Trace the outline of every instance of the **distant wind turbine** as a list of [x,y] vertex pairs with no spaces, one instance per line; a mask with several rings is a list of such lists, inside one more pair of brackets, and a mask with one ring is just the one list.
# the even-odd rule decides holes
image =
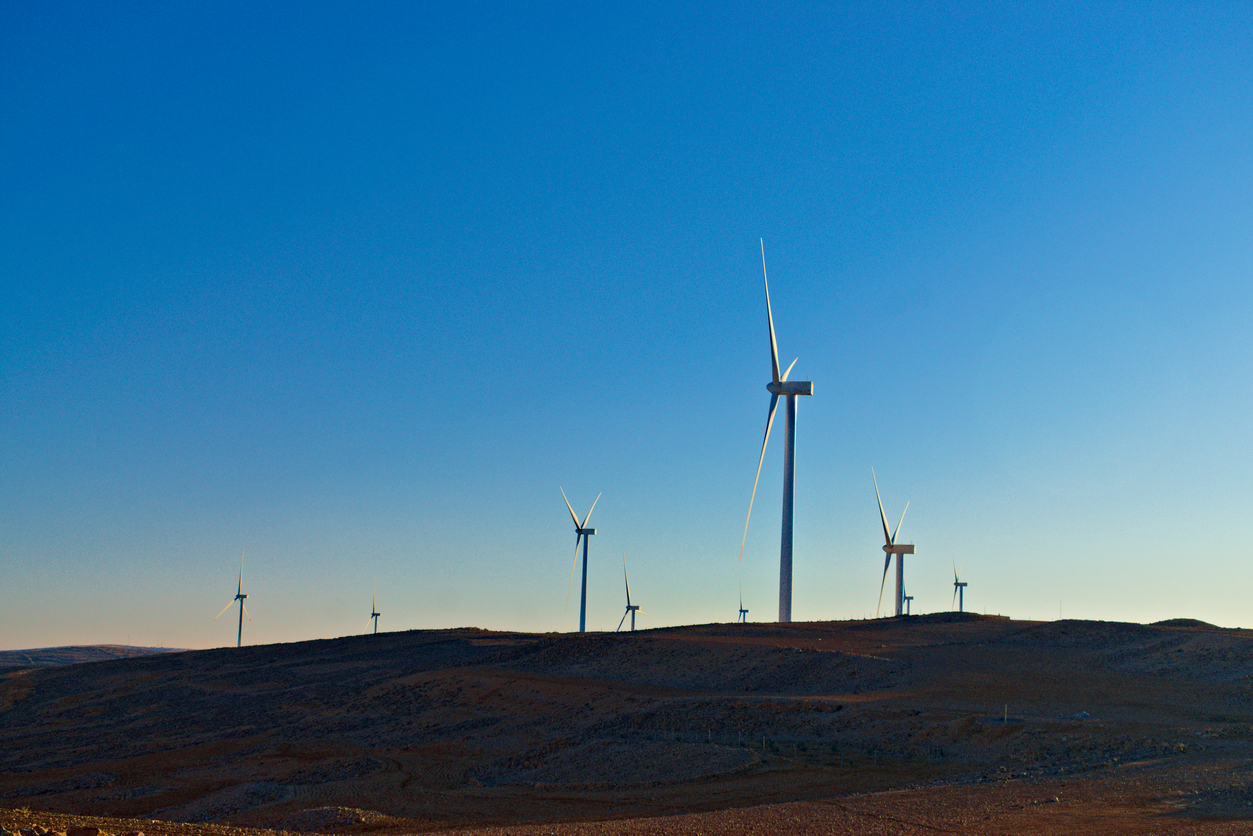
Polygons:
[[381,614],[376,610],[376,596],[372,595],[372,611],[370,617],[374,622],[374,634],[377,634],[378,619]]
[[[242,592],[242,571],[244,552],[244,548],[241,546],[241,558],[239,580],[237,594],[232,601],[212,620],[216,622],[224,612],[238,600],[240,606],[239,623],[237,637],[237,647],[242,647],[242,621],[246,613],[246,609],[244,601],[248,596]],[[251,621],[250,614],[247,619]]]
[[624,580],[626,591],[626,609],[616,631],[620,631],[623,623],[629,613],[631,620],[631,625],[630,629],[633,633],[635,629],[635,614],[640,611],[640,606],[631,604],[629,589],[629,578],[627,574],[625,559],[625,552],[623,552]]
[[964,612],[964,588],[968,585],[967,582],[960,581],[959,572],[954,561],[954,600],[958,605],[958,612]]
[[913,596],[907,594],[903,596],[903,600],[905,605],[905,615],[910,615],[911,606],[910,606],[913,599]]
[[888,569],[893,555],[897,556],[895,599],[895,615],[899,616],[903,614],[904,592],[903,555],[908,554],[914,554],[914,546],[910,544],[897,544],[896,538],[910,503],[907,503],[895,531],[889,533],[889,529],[882,503],[877,486],[877,478],[872,467],[872,477],[875,487],[885,539],[885,544],[882,548],[885,553],[885,561],[878,606],[876,610],[876,619],[879,614]]
[[779,361],[768,288],[763,240],[761,244],[764,282],[767,307],[772,367],[772,381],[766,387],[772,396],[768,413],[767,423],[741,546],[740,559],[741,563],[753,503],[770,432],[780,395],[787,397],[787,417],[785,443],[783,501],[780,559],[779,622],[790,622],[792,598],[794,463],[797,396],[813,394],[813,384],[809,381],[788,381],[788,377],[798,358],[780,375]]
[[586,527],[596,504],[603,493],[598,495],[582,522],[577,517],[564,493],[563,489],[559,488],[574,522],[576,530],[576,546],[566,607],[568,607],[574,572],[578,559],[579,546],[581,540],[583,551],[582,584],[579,632],[586,632],[586,602],[587,580],[588,545],[590,536],[596,534],[596,529]]
[[743,607],[742,592],[742,586],[741,584],[738,618],[738,623],[746,623],[746,617],[749,611]]

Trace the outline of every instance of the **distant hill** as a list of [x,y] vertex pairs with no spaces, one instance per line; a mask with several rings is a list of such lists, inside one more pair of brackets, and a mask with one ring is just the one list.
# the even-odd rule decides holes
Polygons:
[[22,650],[0,651],[0,668],[60,666],[89,662],[129,658],[181,651],[173,648],[138,647],[113,645],[92,645],[88,646],[70,646]]
[[1175,618],[1154,622],[1151,626],[1178,627],[1190,627],[1208,629],[1223,629],[1213,624],[1196,619],[1188,618]]

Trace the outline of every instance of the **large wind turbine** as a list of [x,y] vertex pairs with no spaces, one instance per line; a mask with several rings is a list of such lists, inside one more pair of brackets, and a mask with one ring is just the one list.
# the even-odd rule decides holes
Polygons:
[[[889,533],[888,525],[877,486],[877,480],[872,467],[872,477],[875,487],[885,539],[885,544],[882,548],[885,553],[885,563],[879,601],[880,607],[887,573],[893,555],[897,556],[895,598],[895,615],[899,616],[903,614],[904,592],[903,555],[908,554],[914,554],[914,546],[910,544],[897,544],[896,538],[909,504],[907,503],[895,531]],[[877,606],[876,617],[879,611]]]
[[626,609],[616,631],[620,631],[623,623],[629,613],[631,620],[631,625],[630,629],[633,633],[635,629],[635,613],[641,610],[639,605],[632,605],[629,592],[629,578],[627,574],[624,551],[623,555],[624,575],[624,580],[626,591]]
[[377,623],[378,619],[381,614],[377,611],[375,597],[372,595],[372,611],[370,617],[374,622],[374,634],[377,634]]
[[780,557],[779,622],[791,622],[793,542],[793,502],[795,435],[797,396],[813,394],[813,384],[809,381],[788,381],[788,377],[798,358],[781,374],[768,289],[763,240],[761,244],[763,272],[768,318],[772,368],[772,381],[765,387],[772,394],[765,432],[742,542],[740,556],[741,562],[752,507],[768,440],[780,395],[787,397],[787,417],[785,443],[782,523]]
[[596,529],[586,527],[592,512],[601,495],[599,494],[581,523],[578,519],[564,494],[564,490],[559,488],[574,522],[576,530],[576,546],[570,586],[568,590],[567,607],[575,568],[577,564],[580,541],[582,541],[583,553],[582,585],[579,632],[585,632],[587,571],[588,553],[588,543],[590,536],[596,534]]
[[958,570],[954,562],[954,599],[958,606],[958,612],[964,612],[964,588],[968,585],[967,582],[960,581]]
[[739,608],[737,621],[740,623],[746,623],[746,617],[749,611],[749,610],[743,607],[742,593],[742,589],[741,587]]
[[[239,623],[237,637],[237,647],[242,646],[242,621],[246,613],[246,609],[244,601],[248,596],[242,592],[242,569],[244,552],[244,548],[241,546],[241,561],[237,594],[232,600],[214,619],[215,622],[237,600],[240,606]],[[249,622],[252,619],[248,616]]]

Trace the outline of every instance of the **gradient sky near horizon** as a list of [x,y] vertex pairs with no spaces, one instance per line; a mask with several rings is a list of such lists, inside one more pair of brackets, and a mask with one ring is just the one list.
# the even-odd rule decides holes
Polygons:
[[1026,619],[1157,620],[1181,616],[1252,628],[1253,456],[1253,8],[1245,3],[954,4],[892,1],[842,4],[513,4],[125,3],[6,4],[0,59],[0,649],[108,642],[198,648],[234,643],[234,614],[211,619],[234,595],[241,547],[249,613],[243,641],[259,644],[366,632],[374,593],[383,630],[464,626],[531,631],[577,630],[578,586],[566,605],[575,537],[559,486],[582,515],[597,495],[589,575],[589,629],[614,629],[623,611],[623,552],[643,627],[734,620],[740,588],[752,621],[776,616],[783,428],[772,433],[742,564],[736,563],[769,400],[770,363],[758,243],[764,239],[781,361],[815,386],[798,410],[794,619],[859,618],[874,615],[883,565],[872,466],[893,523],[909,500],[900,539],[917,544],[905,574],[915,613],[949,609],[954,562],[961,565],[968,609]]

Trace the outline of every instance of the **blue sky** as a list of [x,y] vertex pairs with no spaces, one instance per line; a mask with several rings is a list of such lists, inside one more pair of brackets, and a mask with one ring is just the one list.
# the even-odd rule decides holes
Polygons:
[[574,535],[558,486],[582,514],[599,492],[589,575],[589,628],[613,629],[621,615],[624,550],[644,627],[734,619],[740,584],[753,620],[776,613],[782,434],[775,425],[741,566],[736,561],[770,395],[759,239],[765,240],[781,359],[816,387],[798,411],[794,617],[800,621],[873,615],[883,561],[872,465],[891,518],[910,502],[901,537],[918,547],[906,570],[916,612],[949,608],[953,562],[962,565],[968,608],[1022,618],[1199,619],[1245,627],[1253,520],[1249,513],[1253,219],[1253,11],[1240,3],[1036,5],[890,3],[580,7],[233,4],[9,4],[0,39],[0,497],[0,647],[103,642],[204,648],[233,642],[233,624],[210,619],[232,596],[243,546],[252,643],[363,633],[375,588],[384,630],[456,626],[563,631],[577,628],[577,588],[566,610]]

